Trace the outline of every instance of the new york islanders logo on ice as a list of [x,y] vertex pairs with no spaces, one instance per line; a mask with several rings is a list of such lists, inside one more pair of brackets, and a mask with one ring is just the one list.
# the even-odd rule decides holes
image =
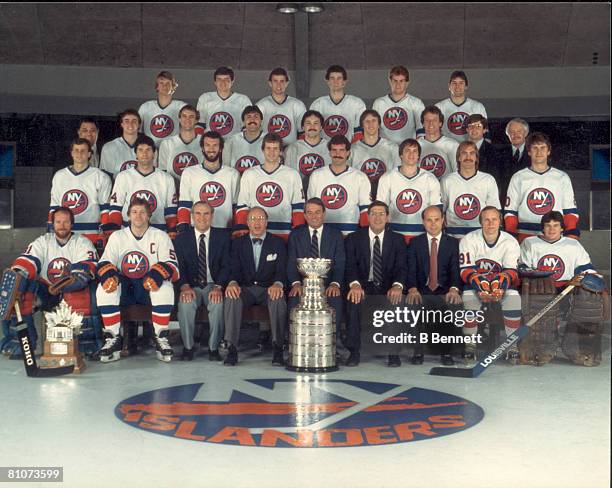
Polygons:
[[222,205],[225,201],[226,197],[226,192],[222,184],[212,181],[203,184],[200,190],[199,195],[201,201],[206,202],[212,207],[218,207]]
[[413,214],[417,212],[421,209],[423,202],[421,194],[416,190],[411,189],[407,189],[402,191],[397,195],[396,200],[396,206],[400,212],[408,215]]
[[292,379],[255,379],[197,383],[146,392],[124,400],[115,407],[115,415],[128,425],[154,433],[186,440],[238,446],[296,448],[332,448],[389,445],[432,439],[460,432],[478,424],[484,416],[483,408],[465,399],[438,391],[393,384],[365,381],[335,380],[303,377]]
[[172,119],[168,116],[164,114],[160,114],[152,118],[150,125],[150,130],[152,135],[159,138],[163,138],[167,137],[173,133],[174,127],[174,123]]
[[383,123],[385,127],[390,130],[400,130],[406,125],[408,118],[406,111],[400,107],[393,107],[386,110],[383,116]]
[[75,216],[80,214],[86,210],[88,206],[88,198],[86,194],[81,190],[77,189],[73,189],[64,193],[61,200],[61,205],[70,209]]
[[47,271],[47,276],[50,283],[54,284],[70,272],[71,263],[68,259],[59,257],[54,259],[48,264]]
[[283,138],[289,135],[291,131],[292,127],[291,122],[288,117],[282,114],[274,114],[270,119],[268,123],[268,133],[274,133]]
[[197,157],[193,154],[189,152],[182,152],[177,154],[173,160],[173,169],[176,174],[180,176],[185,169],[186,168],[192,166],[199,164],[198,163]]
[[552,254],[548,254],[539,259],[537,265],[537,269],[543,271],[549,271],[554,272],[552,276],[553,280],[559,280],[563,275],[565,271],[565,265],[563,261],[559,256]]

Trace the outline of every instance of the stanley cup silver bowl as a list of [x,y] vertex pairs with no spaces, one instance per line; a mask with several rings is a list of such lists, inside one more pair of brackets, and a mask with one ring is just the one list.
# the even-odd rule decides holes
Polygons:
[[332,263],[330,259],[314,258],[301,258],[297,260],[297,268],[304,276],[302,292],[299,305],[292,310],[290,314],[289,343],[289,356],[285,367],[291,371],[311,373],[323,373],[337,370],[336,359],[336,339],[335,312],[333,308],[328,305],[325,295],[324,278],[329,271]]

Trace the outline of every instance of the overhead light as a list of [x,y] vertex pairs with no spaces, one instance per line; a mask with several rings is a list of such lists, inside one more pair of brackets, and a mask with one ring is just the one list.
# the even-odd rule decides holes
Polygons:
[[305,3],[301,5],[302,12],[303,11],[307,13],[319,13],[323,11],[323,5],[319,3]]
[[294,14],[298,12],[298,5],[293,3],[279,3],[281,4],[277,4],[276,9],[279,12],[285,14]]

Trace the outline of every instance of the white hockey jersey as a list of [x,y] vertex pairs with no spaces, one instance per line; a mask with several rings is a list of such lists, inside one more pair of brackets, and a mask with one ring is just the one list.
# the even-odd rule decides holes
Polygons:
[[265,134],[263,132],[255,139],[251,141],[247,140],[243,131],[229,137],[224,147],[222,159],[224,165],[228,166],[238,171],[241,176],[247,169],[263,164],[264,160],[264,156],[262,148],[262,140]]
[[170,281],[176,281],[180,275],[172,241],[166,233],[150,226],[142,237],[136,239],[129,226],[119,231],[114,232],[109,239],[104,252],[100,259],[100,263],[108,262],[116,266],[120,273],[130,279],[142,279],[154,264],[160,262],[170,265],[173,269],[173,275]]
[[421,156],[420,167],[423,169],[432,173],[439,179],[446,175],[457,171],[456,153],[459,143],[453,139],[443,136],[435,141],[431,142],[423,138],[418,140],[421,147]]
[[421,114],[425,107],[422,101],[418,98],[409,94],[407,94],[396,102],[388,95],[376,99],[373,105],[373,109],[377,111],[382,118],[381,131],[382,136],[399,145],[407,138],[416,138],[417,130],[422,129],[422,125],[420,119]]
[[175,180],[179,181],[184,170],[188,167],[202,164],[204,157],[200,145],[200,137],[196,136],[192,141],[188,143],[184,141],[180,133],[162,141],[159,148],[158,155],[158,167],[174,177]]
[[90,240],[77,234],[73,234],[66,244],[60,244],[53,233],[47,233],[29,244],[25,252],[16,259],[13,265],[26,271],[29,279],[34,279],[38,276],[40,281],[48,285],[52,285],[70,273],[71,265],[78,263],[86,265],[93,274],[95,272],[98,255]]
[[499,192],[496,181],[490,174],[478,171],[471,178],[464,178],[458,171],[445,176],[441,181],[442,199],[446,222],[447,232],[454,237],[461,239],[464,235],[481,227],[479,217],[482,209],[487,206],[492,206],[501,210],[499,198]]
[[273,172],[269,173],[261,165],[245,171],[241,178],[236,217],[237,224],[245,224],[249,208],[257,206],[264,208],[268,215],[268,230],[275,235],[288,235],[292,227],[303,224],[304,198],[301,179],[296,170],[280,164]]
[[384,138],[379,138],[377,142],[371,146],[361,140],[352,145],[349,163],[352,167],[361,171],[367,176],[371,183],[376,183],[386,173],[392,171],[394,167],[400,164],[398,145]]
[[106,220],[109,209],[108,205],[112,184],[110,177],[100,169],[88,166],[85,170],[77,174],[70,166],[56,172],[52,181],[50,209],[50,215],[57,208],[61,206],[68,207],[74,215],[73,231],[78,234],[93,234],[98,233],[100,223]]
[[520,262],[531,268],[543,271],[553,271],[552,277],[556,286],[563,286],[576,275],[585,272],[595,272],[590,257],[580,242],[575,239],[562,236],[559,240],[552,242],[548,242],[541,236],[534,236],[526,238],[522,243],[520,247],[521,251]]
[[179,100],[173,100],[165,107],[160,106],[158,100],[151,100],[142,104],[138,110],[140,116],[142,121],[142,132],[154,140],[156,147],[159,147],[162,140],[178,134],[179,130],[179,113],[181,109],[186,103]]
[[349,166],[344,171],[337,175],[331,170],[331,166],[326,166],[313,172],[310,178],[308,190],[308,198],[317,197],[321,198],[326,209],[325,223],[332,225],[341,231],[345,236],[357,230],[363,214],[367,214],[367,209],[370,203],[370,182],[365,174]]
[[103,170],[114,177],[120,172],[132,167],[136,167],[137,163],[135,151],[135,146],[131,145],[121,136],[105,144],[102,148],[100,165],[100,169]]
[[314,145],[309,144],[306,140],[298,140],[287,147],[285,151],[285,165],[297,170],[300,175],[303,179],[310,175],[315,170],[331,164],[331,157],[327,145],[327,140],[322,138],[318,144]]
[[232,226],[234,212],[238,196],[240,180],[240,174],[235,170],[227,166],[222,166],[216,171],[211,171],[202,165],[186,168],[181,179],[178,214],[178,223],[191,224],[191,209],[194,203],[201,201],[208,202],[214,209],[212,227],[227,228]]
[[128,215],[127,211],[130,203],[134,198],[141,198],[147,201],[151,207],[152,213],[150,224],[155,227],[164,230],[174,227],[176,222],[177,199],[174,180],[169,174],[156,168],[151,173],[144,175],[136,168],[131,168],[117,175],[110,199],[110,221],[119,225],[128,226]]
[[399,167],[382,176],[379,181],[376,198],[389,206],[390,216],[390,226],[392,230],[405,236],[412,237],[424,232],[421,213],[428,206],[441,204],[441,195],[440,184],[437,178],[431,173],[418,169],[416,174],[412,177],[408,177],[401,173]]
[[346,94],[338,104],[334,102],[329,95],[323,96],[318,98],[311,104],[310,109],[318,111],[323,115],[324,121],[323,126],[325,137],[329,139],[336,135],[344,135],[350,142],[355,134],[354,133],[360,131],[359,121],[361,114],[367,109],[365,104],[360,98]]
[[462,104],[456,105],[449,97],[435,104],[442,112],[444,116],[444,123],[442,127],[442,134],[459,142],[468,140],[467,130],[464,126],[465,119],[472,114],[480,114],[487,119],[487,114],[483,104],[467,97]]
[[[508,189],[505,209],[505,217],[508,230],[515,231],[517,228],[519,233],[535,235],[541,232],[541,219],[543,215],[553,210],[563,213],[567,229],[576,227],[578,219],[578,211],[576,206],[572,184],[568,174],[551,166],[544,173],[538,173],[529,168],[525,168],[517,172],[512,176]],[[518,217],[518,227],[516,222]]]
[[497,240],[492,246],[486,242],[481,229],[478,229],[467,234],[459,243],[459,259],[462,279],[466,281],[470,274],[475,271],[480,274],[494,273],[495,274],[505,271],[511,276],[513,281],[516,282],[518,276],[516,270],[520,256],[520,248],[516,239],[507,232],[501,231]]
[[203,93],[199,98],[197,104],[197,109],[200,114],[200,121],[205,123],[207,130],[218,132],[225,138],[242,131],[242,112],[246,106],[252,105],[250,99],[245,95],[238,93],[233,93],[226,99],[221,98],[216,91]]
[[306,110],[304,103],[300,100],[290,96],[286,96],[284,103],[278,104],[271,95],[258,101],[256,104],[261,110],[263,114],[263,127],[269,133],[274,133],[280,136],[283,140],[284,145],[290,144],[297,140],[297,134],[302,131],[301,124],[301,120]]

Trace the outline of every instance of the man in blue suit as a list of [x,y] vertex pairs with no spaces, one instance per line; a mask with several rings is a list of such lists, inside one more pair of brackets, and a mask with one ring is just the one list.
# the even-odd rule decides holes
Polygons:
[[[439,206],[429,206],[422,213],[422,219],[426,232],[412,239],[408,248],[408,272],[407,285],[408,291],[407,302],[409,306],[420,307],[424,305],[425,309],[446,310],[458,310],[462,302],[460,292],[462,286],[459,263],[459,241],[443,232],[444,216]],[[417,325],[418,338],[421,332],[429,332],[430,328],[437,326],[442,335],[455,335],[455,329],[454,324],[428,324],[422,323]],[[450,353],[451,344],[441,344],[440,349],[442,365],[450,366],[455,363]],[[423,349],[422,345],[418,344],[411,359],[412,364],[422,364],[424,360]]]
[[230,281],[226,289],[224,311],[226,331],[225,338],[228,344],[228,354],[223,364],[234,367],[238,360],[237,348],[243,308],[258,305],[266,304],[269,312],[273,344],[273,365],[284,365],[282,346],[287,315],[287,305],[285,299],[285,288],[287,280],[287,252],[282,238],[267,233],[268,218],[265,210],[259,207],[252,207],[248,213],[247,218],[248,233],[236,239],[232,243]]
[[[349,235],[345,241],[346,251],[346,259],[345,279],[349,287],[347,298],[347,338],[345,344],[350,353],[346,366],[357,366],[360,361],[361,334],[360,309],[361,304],[368,306],[376,301],[378,308],[392,309],[401,303],[407,274],[406,245],[403,236],[390,230],[387,226],[389,222],[389,208],[383,201],[373,201],[368,208],[369,227],[363,228]],[[388,357],[388,366],[394,367],[402,365],[396,348],[392,348]],[[376,296],[380,297],[375,300],[366,300]]]
[[191,212],[194,224],[189,230],[178,235],[174,242],[179,265],[180,275],[177,285],[180,291],[178,307],[178,316],[184,348],[182,359],[191,361],[193,357],[195,318],[198,307],[203,304],[207,307],[210,327],[208,350],[210,361],[221,361],[218,348],[223,332],[223,291],[229,282],[230,262],[230,239],[227,230],[211,227],[214,210],[208,203],[200,201],[193,205]]
[[329,304],[334,308],[336,315],[336,326],[338,330],[343,318],[341,288],[344,279],[345,257],[344,241],[341,232],[335,228],[324,224],[325,214],[325,207],[321,198],[313,197],[306,202],[304,215],[307,224],[295,228],[290,234],[288,244],[288,265],[287,274],[291,288],[288,295],[290,310],[297,306],[302,293],[302,276],[297,267],[297,258],[324,258],[332,260],[332,267],[324,281],[326,287],[325,292]]

